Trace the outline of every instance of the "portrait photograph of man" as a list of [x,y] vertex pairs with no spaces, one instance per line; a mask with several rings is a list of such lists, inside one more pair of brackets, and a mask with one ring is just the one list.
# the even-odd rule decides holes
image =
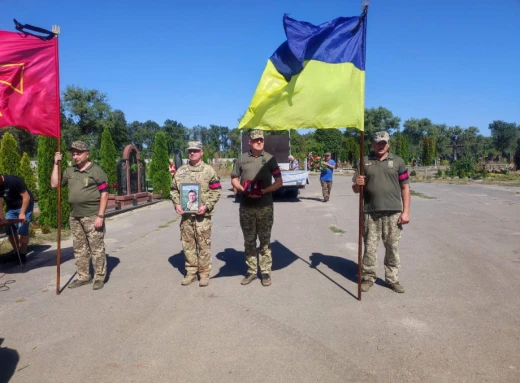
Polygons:
[[197,212],[199,209],[199,200],[200,184],[183,184],[181,187],[181,204],[183,212]]

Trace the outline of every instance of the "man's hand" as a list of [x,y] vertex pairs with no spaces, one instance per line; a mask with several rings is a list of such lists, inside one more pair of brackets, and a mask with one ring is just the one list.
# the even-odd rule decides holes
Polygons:
[[26,217],[25,213],[19,213],[18,219],[22,220],[22,223],[25,223],[26,221]]
[[175,205],[175,209],[178,214],[180,215],[184,214],[183,209],[182,211],[181,205]]
[[97,230],[99,230],[103,227],[104,219],[105,218],[97,217],[95,221],[94,226]]
[[365,185],[365,176],[358,176],[357,178],[356,176],[355,183],[356,185],[363,186]]
[[197,215],[201,215],[205,214],[208,210],[207,206],[206,205],[202,205],[197,212]]
[[54,160],[54,164],[57,164],[59,160],[60,162],[62,159],[62,153],[58,152],[56,152],[55,155]]
[[405,225],[403,224],[408,224],[410,220],[408,212],[402,212],[399,218],[398,223],[398,224]]

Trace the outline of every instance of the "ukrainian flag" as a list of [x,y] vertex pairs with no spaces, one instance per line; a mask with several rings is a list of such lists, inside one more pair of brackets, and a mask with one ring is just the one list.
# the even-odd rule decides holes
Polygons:
[[280,130],[306,128],[318,128],[318,129],[351,127],[362,131],[364,127],[364,101],[366,46],[366,11],[359,17],[341,17],[318,26],[305,22],[297,21],[285,15],[283,21],[287,39],[274,53],[268,61],[249,107],[238,128],[254,128],[266,130]]

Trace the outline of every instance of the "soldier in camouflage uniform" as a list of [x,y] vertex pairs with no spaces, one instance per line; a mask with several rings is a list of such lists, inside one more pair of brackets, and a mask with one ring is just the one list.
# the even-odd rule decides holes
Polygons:
[[[231,175],[233,187],[237,189],[243,195],[240,206],[240,223],[243,233],[245,245],[245,258],[248,269],[247,276],[242,280],[241,285],[247,285],[257,278],[258,263],[262,277],[262,286],[270,286],[271,278],[272,257],[270,243],[271,231],[274,219],[272,192],[282,187],[282,181],[280,169],[275,158],[264,150],[264,135],[262,130],[253,130],[250,134],[249,146],[250,151],[241,155],[235,163]],[[256,242],[258,237],[260,244],[260,254],[257,260]],[[253,192],[256,186],[261,189],[256,194],[248,189],[252,186]],[[273,177],[275,182],[272,182]]]
[[[182,216],[180,225],[181,237],[185,258],[186,275],[180,284],[187,286],[197,279],[197,272],[200,278],[199,286],[203,287],[208,286],[211,268],[211,230],[212,226],[211,217],[213,215],[214,207],[221,195],[221,187],[220,180],[213,168],[202,161],[203,150],[202,143],[197,141],[188,142],[189,163],[180,167],[172,179],[171,190],[171,196],[176,212]],[[197,182],[200,186],[198,200],[198,211],[194,213],[186,213],[182,210],[180,192],[183,184],[191,184]]]
[[362,269],[362,279],[361,290],[367,292],[373,285],[376,278],[377,260],[377,249],[379,241],[382,238],[386,250],[384,262],[385,268],[385,282],[389,288],[398,293],[404,293],[404,287],[398,282],[398,276],[400,265],[398,246],[402,230],[402,225],[409,223],[410,199],[410,193],[408,181],[409,175],[403,159],[389,152],[390,138],[386,131],[376,132],[373,142],[373,150],[368,156],[364,157],[364,167],[365,175],[361,176],[357,171],[353,179],[353,192],[359,193],[363,185],[364,211],[364,241],[365,245]]
[[[108,180],[106,174],[100,167],[89,160],[89,148],[87,144],[78,140],[71,145],[71,154],[75,166],[69,167],[64,173],[62,179],[62,186],[69,186],[69,202],[71,206],[71,211],[69,221],[73,237],[73,245],[78,277],[68,287],[73,288],[92,283],[89,269],[91,257],[94,270],[94,282],[93,289],[98,290],[103,288],[107,270],[104,239],[105,231],[104,215],[109,195]],[[51,186],[54,188],[58,187],[58,163],[62,158],[62,153],[56,152],[54,159],[54,165],[51,177]]]

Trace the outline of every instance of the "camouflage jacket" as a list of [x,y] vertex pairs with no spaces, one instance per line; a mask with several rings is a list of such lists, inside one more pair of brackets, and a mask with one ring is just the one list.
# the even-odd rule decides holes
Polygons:
[[213,215],[213,210],[221,195],[221,187],[220,180],[212,167],[202,162],[199,166],[184,165],[179,168],[172,179],[171,188],[171,198],[174,205],[177,205],[181,204],[181,193],[183,184],[192,184],[196,183],[200,185],[199,194],[197,198],[200,204],[200,206],[205,205],[208,209],[205,215],[209,216]]

